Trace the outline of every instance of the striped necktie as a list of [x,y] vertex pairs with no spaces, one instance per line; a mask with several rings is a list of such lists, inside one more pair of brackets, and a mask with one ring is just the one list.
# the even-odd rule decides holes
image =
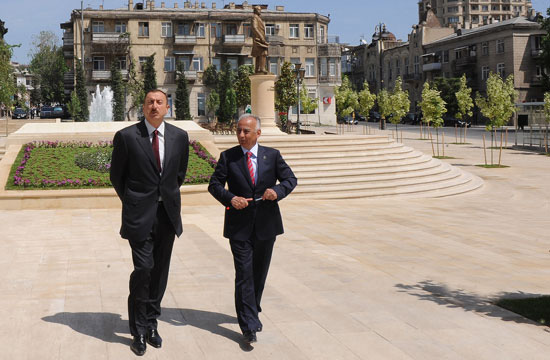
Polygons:
[[254,170],[251,158],[252,154],[249,150],[247,153],[247,165],[252,182],[253,185],[255,185],[255,181]]

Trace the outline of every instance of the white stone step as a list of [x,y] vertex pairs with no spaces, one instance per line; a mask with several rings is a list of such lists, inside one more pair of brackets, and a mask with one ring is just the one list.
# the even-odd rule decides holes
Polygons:
[[345,162],[339,161],[329,162],[325,160],[317,160],[313,159],[309,161],[305,160],[299,162],[298,160],[292,161],[286,161],[291,165],[294,172],[323,171],[332,171],[358,169],[358,170],[370,168],[372,169],[405,166],[416,164],[420,165],[429,162],[433,162],[432,158],[417,151],[416,153],[406,157],[397,157],[391,158],[387,155],[383,156],[374,156],[366,158],[356,159],[352,162]]

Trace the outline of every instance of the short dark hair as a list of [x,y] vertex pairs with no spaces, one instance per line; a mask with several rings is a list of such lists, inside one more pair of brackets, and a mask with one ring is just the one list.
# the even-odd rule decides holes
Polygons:
[[163,94],[164,94],[164,95],[167,102],[167,95],[163,90],[156,88],[157,89],[152,89],[148,91],[145,95],[144,100],[144,105],[145,103],[145,99],[146,99],[148,94],[150,93],[159,92]]

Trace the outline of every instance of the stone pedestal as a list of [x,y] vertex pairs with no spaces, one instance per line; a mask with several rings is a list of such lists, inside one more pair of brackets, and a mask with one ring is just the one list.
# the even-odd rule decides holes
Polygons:
[[261,125],[262,135],[285,135],[287,134],[279,130],[275,122],[275,93],[274,84],[276,77],[275,75],[268,75],[256,74],[250,76],[251,84],[251,102],[252,114],[260,117],[261,121]]

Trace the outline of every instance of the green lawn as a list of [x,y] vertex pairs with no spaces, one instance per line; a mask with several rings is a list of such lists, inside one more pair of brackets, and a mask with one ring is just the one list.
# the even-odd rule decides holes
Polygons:
[[[66,142],[36,142],[23,145],[12,167],[6,186],[6,190],[35,189],[92,188],[103,188],[112,186],[109,179],[109,172],[112,149],[112,142],[103,142],[98,144]],[[202,184],[208,182],[217,161],[204,149],[200,143],[192,141],[190,145],[190,151],[188,169],[184,184]]]

